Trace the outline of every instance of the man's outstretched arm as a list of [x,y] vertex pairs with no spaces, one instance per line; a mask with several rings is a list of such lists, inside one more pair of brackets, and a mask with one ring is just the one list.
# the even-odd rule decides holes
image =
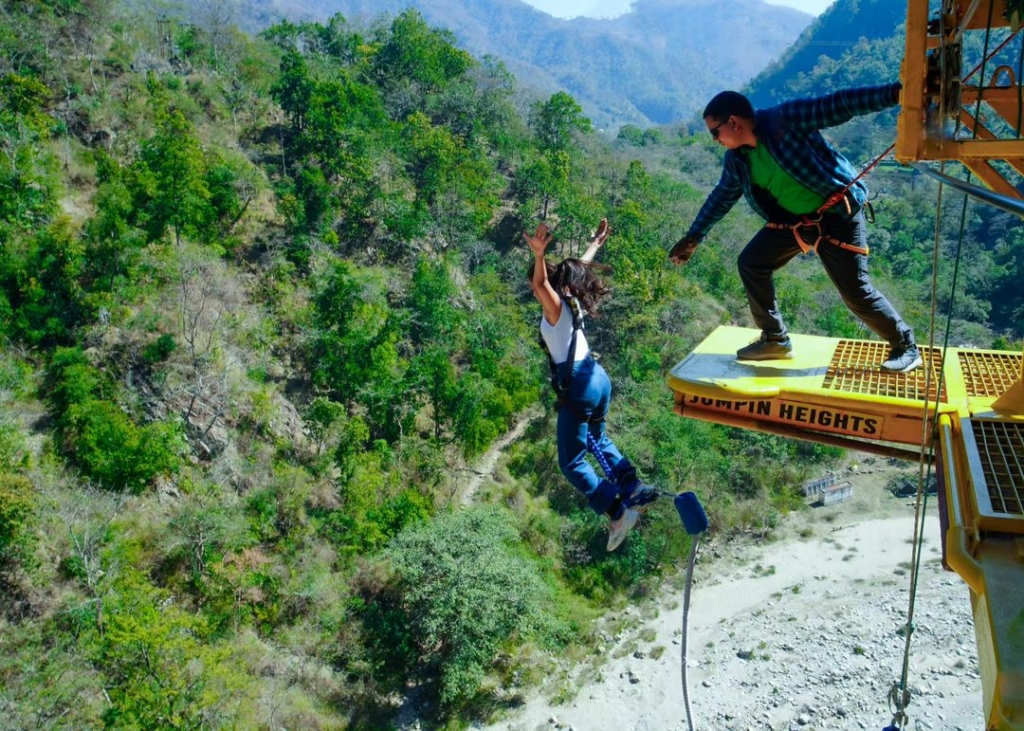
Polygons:
[[779,104],[777,108],[785,123],[805,129],[820,129],[839,125],[855,117],[884,110],[899,104],[902,85],[897,82],[891,84],[856,88],[843,90],[820,97],[793,100]]

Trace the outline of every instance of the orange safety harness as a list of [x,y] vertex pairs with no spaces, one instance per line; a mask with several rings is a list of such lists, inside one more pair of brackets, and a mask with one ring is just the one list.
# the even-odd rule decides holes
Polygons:
[[895,148],[895,142],[876,158],[842,189],[828,197],[822,205],[812,214],[803,215],[797,223],[787,224],[769,222],[765,224],[766,228],[792,231],[795,239],[804,254],[812,251],[817,253],[818,246],[823,240],[844,249],[867,255],[871,252],[868,246],[861,247],[841,240],[824,232],[822,224],[822,218],[825,211],[841,202],[845,203],[848,214],[853,212],[846,194],[854,184]]

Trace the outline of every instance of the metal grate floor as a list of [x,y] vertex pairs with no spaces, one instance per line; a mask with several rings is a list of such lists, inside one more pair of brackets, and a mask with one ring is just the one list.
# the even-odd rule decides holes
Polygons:
[[1024,424],[1017,422],[1007,422],[987,420],[972,421],[973,432],[977,445],[988,495],[993,511],[1007,516],[1024,517]]
[[889,344],[878,342],[840,340],[824,378],[823,388],[839,391],[924,401],[926,397],[930,403],[934,403],[938,389],[937,379],[933,376],[931,384],[927,384],[927,368],[930,364],[933,374],[941,372],[941,353],[937,349],[921,348],[926,363],[908,374],[899,374],[882,371],[879,366],[888,356]]
[[998,398],[1020,378],[1022,355],[1013,353],[1004,353],[982,352],[963,350],[958,353],[959,362],[964,378],[964,383],[968,397],[987,397]]

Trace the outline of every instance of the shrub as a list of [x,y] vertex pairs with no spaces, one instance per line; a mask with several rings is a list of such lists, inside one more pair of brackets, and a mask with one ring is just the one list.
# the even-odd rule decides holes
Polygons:
[[133,423],[124,412],[113,403],[99,400],[90,400],[70,408],[67,418],[68,426],[64,435],[65,448],[87,476],[106,489],[125,490],[138,494],[159,475],[173,472],[179,465],[180,436],[173,425],[159,422],[140,427]]
[[177,344],[173,335],[169,333],[165,333],[154,341],[146,345],[142,351],[142,357],[144,361],[149,364],[153,364],[164,361],[177,349]]
[[25,449],[25,439],[14,424],[0,423],[0,471],[10,471],[20,465],[28,463],[28,456]]
[[230,726],[233,718],[238,722],[239,711],[253,702],[248,679],[227,647],[210,642],[209,629],[202,617],[191,615],[174,604],[172,597],[149,584],[143,577],[130,572],[119,582],[106,605],[106,632],[93,638],[90,644],[95,665],[106,677],[104,685],[110,704],[104,713],[104,721],[109,728],[213,728]]
[[0,473],[0,562],[10,558],[16,558],[24,552],[29,535],[26,529],[34,512],[34,504],[32,498],[32,486],[28,479],[19,475]]
[[[398,601],[390,613],[382,610],[377,616],[393,618],[372,630],[404,628],[400,637],[379,636],[378,642],[392,643],[396,647],[415,646],[421,671],[438,680],[438,696],[443,708],[462,706],[476,695],[502,643],[515,634],[521,639],[552,637],[559,623],[542,609],[551,604],[551,593],[536,568],[518,552],[518,532],[510,514],[493,508],[445,514],[426,524],[416,524],[398,536],[387,553],[395,572]],[[394,625],[394,609],[404,616]]]

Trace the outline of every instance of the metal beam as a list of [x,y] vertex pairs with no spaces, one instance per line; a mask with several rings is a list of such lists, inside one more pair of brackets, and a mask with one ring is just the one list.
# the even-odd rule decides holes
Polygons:
[[1024,159],[1024,139],[962,140],[956,140],[948,139],[924,139],[922,147],[922,155],[918,160],[959,160],[964,161],[972,159],[993,160],[1002,160],[1016,158]]
[[901,76],[903,87],[901,94],[901,110],[898,118],[895,156],[898,161],[903,163],[922,159],[922,147],[926,114],[926,103],[925,92],[928,25],[928,0],[908,0],[906,44]]
[[1001,209],[1019,216],[1024,217],[1024,201],[1019,197],[1011,197],[997,193],[987,188],[966,182],[952,177],[921,163],[911,163],[912,167],[938,180],[942,183]]

